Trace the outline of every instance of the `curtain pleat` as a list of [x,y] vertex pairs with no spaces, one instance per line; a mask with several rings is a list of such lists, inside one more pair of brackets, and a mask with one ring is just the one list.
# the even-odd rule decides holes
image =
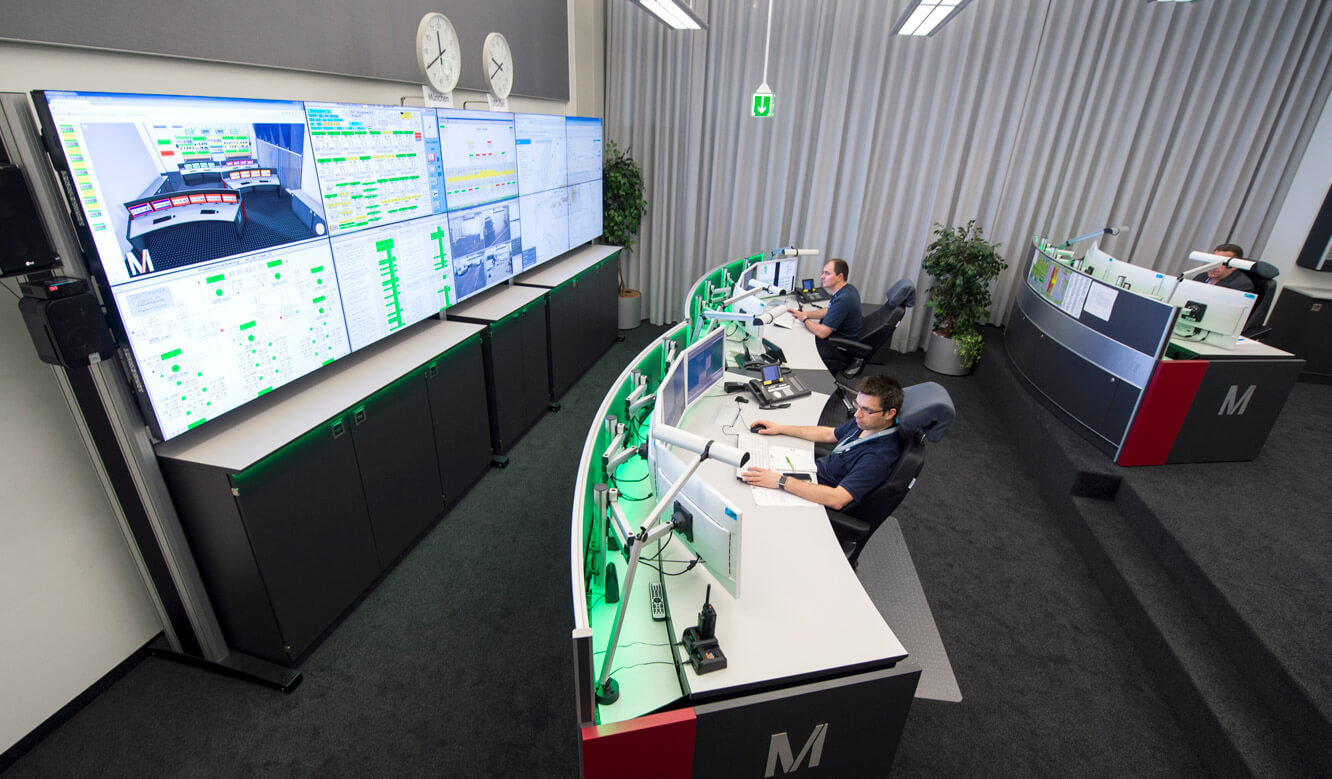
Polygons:
[[[975,218],[1011,266],[995,284],[991,323],[1004,322],[1036,233],[1062,239],[1108,225],[1129,224],[1130,230],[1101,244],[1120,259],[1174,273],[1186,269],[1188,252],[1234,241],[1260,259],[1286,191],[1332,88],[1332,4],[1310,0],[1232,0],[1175,6],[1134,1],[976,0],[931,39],[898,38],[887,34],[907,0],[774,0],[768,82],[776,94],[774,119],[750,118],[749,99],[762,80],[768,0],[695,2],[710,27],[706,32],[675,33],[626,0],[607,0],[606,133],[643,164],[649,208],[635,248],[626,259],[627,281],[645,292],[648,316],[656,323],[677,321],[687,287],[706,269],[736,257],[789,244],[820,249],[821,258],[806,258],[801,275],[815,275],[822,258],[845,257],[864,300],[878,302],[897,278],[913,278],[923,292],[930,284],[919,265],[935,224],[956,225]],[[893,340],[899,350],[917,349],[930,329],[928,309],[919,305]]]

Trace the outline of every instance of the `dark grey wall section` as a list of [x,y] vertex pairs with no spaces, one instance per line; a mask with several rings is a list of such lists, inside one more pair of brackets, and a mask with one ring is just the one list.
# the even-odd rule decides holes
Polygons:
[[[447,14],[459,32],[463,63],[459,88],[483,90],[482,45],[489,31],[504,33],[515,55],[514,95],[561,100],[569,98],[567,7],[565,0],[465,0],[448,4],[429,0],[353,0],[341,3],[312,0],[125,0],[111,5],[88,4],[87,0],[20,0],[5,3],[2,38],[188,57],[198,59],[251,64],[419,83],[414,41],[421,15],[432,10]],[[126,85],[125,91],[151,91],[151,84]],[[204,92],[225,91],[222,85],[208,85]],[[78,88],[78,84],[58,84],[50,88]]]

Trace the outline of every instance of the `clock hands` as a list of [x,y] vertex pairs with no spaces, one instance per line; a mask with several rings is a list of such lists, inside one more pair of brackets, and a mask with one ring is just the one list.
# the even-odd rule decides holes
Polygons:
[[491,62],[497,66],[496,68],[490,75],[492,79],[504,68],[504,64],[498,61],[491,57]]

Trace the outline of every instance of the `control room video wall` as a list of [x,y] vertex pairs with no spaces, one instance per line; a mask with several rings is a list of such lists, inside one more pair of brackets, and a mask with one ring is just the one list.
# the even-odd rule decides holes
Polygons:
[[34,94],[45,132],[59,145],[52,162],[71,176],[86,224],[82,237],[94,272],[111,292],[108,306],[133,355],[159,436],[170,439],[316,369],[598,237],[602,231],[601,173],[603,127],[599,119],[412,107],[217,98],[47,91]]

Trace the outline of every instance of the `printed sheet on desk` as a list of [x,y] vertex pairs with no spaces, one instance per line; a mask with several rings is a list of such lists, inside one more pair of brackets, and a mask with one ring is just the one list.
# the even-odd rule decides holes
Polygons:
[[[814,454],[808,449],[770,444],[770,438],[744,430],[737,434],[737,447],[751,453],[751,462],[775,471],[786,473],[806,473],[813,479],[816,473]],[[751,487],[756,504],[760,506],[773,507],[815,505],[811,502],[781,490],[776,490],[760,487]],[[737,479],[745,468],[737,468]]]

